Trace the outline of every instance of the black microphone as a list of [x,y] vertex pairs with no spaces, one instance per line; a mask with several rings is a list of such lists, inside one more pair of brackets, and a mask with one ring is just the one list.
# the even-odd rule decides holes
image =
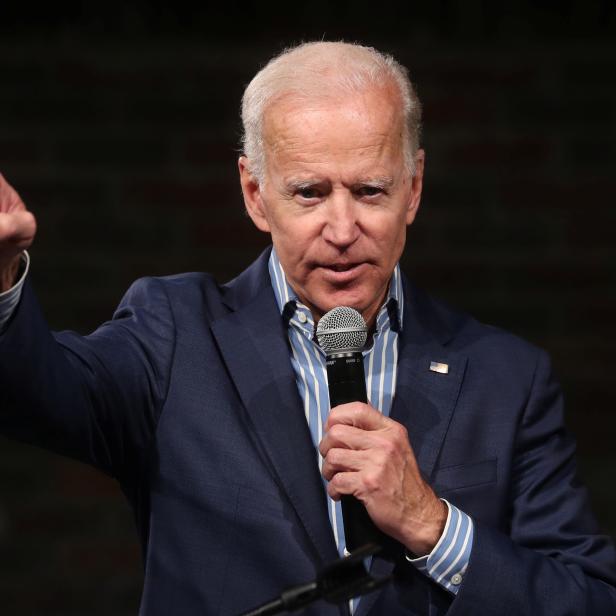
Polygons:
[[[367,397],[362,352],[367,339],[367,329],[365,321],[358,311],[349,307],[336,307],[325,314],[319,321],[316,334],[319,344],[326,354],[326,360],[330,406],[332,408],[338,405],[355,401],[367,402]],[[350,553],[370,543],[383,548],[388,541],[387,536],[376,527],[362,503],[350,494],[341,497],[346,549]]]

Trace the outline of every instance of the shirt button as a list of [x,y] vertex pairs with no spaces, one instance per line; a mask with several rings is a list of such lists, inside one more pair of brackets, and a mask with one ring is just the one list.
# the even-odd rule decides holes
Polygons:
[[302,312],[301,311],[298,315],[298,319],[300,323],[304,324],[307,322],[307,318],[305,314]]
[[462,575],[458,573],[457,573],[453,575],[450,580],[453,585],[457,585],[461,584],[462,580]]

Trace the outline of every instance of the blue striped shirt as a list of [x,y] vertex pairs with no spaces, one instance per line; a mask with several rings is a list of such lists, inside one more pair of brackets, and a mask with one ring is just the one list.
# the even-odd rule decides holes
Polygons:
[[[330,408],[329,401],[325,355],[314,339],[315,324],[311,312],[299,299],[287,281],[281,263],[273,249],[269,261],[269,273],[280,314],[288,315],[288,334],[291,350],[291,359],[299,392],[304,405],[304,410],[314,445],[318,449]],[[404,299],[399,264],[393,272],[386,301],[377,313],[375,331],[363,354],[368,399],[371,405],[385,415],[389,415],[396,388],[397,359],[398,355],[398,334],[403,325],[404,311]],[[448,516],[443,533],[438,543],[429,555],[414,559],[407,557],[411,563],[451,592],[456,593],[462,580],[469,561],[473,537],[473,524],[471,518],[446,501],[448,508]],[[345,542],[340,500],[336,502],[327,495],[329,516],[339,553],[344,554]],[[319,453],[318,463],[321,470],[323,460]]]

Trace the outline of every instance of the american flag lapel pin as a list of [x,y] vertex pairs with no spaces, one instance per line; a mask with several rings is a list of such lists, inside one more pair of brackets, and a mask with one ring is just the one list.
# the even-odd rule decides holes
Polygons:
[[443,374],[448,374],[449,370],[449,368],[448,364],[432,361],[431,360],[429,369],[431,371]]

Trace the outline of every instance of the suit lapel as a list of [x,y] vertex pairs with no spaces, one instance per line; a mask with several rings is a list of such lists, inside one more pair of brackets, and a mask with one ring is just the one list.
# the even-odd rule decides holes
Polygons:
[[[451,419],[464,375],[467,359],[454,352],[450,352],[435,342],[425,341],[421,344],[415,337],[402,334],[398,364],[398,382],[390,416],[407,427],[411,444],[421,470],[424,476],[428,481],[432,478],[433,470]],[[444,374],[429,369],[432,361],[448,365],[448,373]]]
[[[407,428],[411,444],[423,476],[431,484],[434,469],[457,402],[467,363],[466,355],[447,349],[445,345],[450,337],[446,323],[435,322],[435,314],[426,297],[405,281],[405,313],[403,330],[400,334],[395,398],[390,413],[391,418],[403,424]],[[381,576],[392,573],[394,564],[376,556],[371,567],[372,575]],[[381,592],[380,590],[365,597],[360,601],[356,616],[367,615]],[[447,375],[430,370],[431,361],[448,365]],[[404,562],[401,566],[413,566]]]
[[[435,465],[456,405],[467,365],[467,356],[448,344],[455,335],[456,324],[450,317],[444,318],[442,307],[404,279],[405,307],[404,326],[400,336],[396,394],[390,416],[407,427],[411,444],[424,477],[431,482]],[[446,367],[446,372],[431,370],[432,361]]]
[[[280,485],[289,498],[315,549],[321,562],[328,562],[338,557],[329,520],[323,482],[318,470],[317,453],[312,441],[295,380],[285,328],[271,289],[266,257],[256,264],[257,272],[251,271],[252,280],[238,280],[236,284],[243,285],[252,284],[256,292],[248,302],[244,296],[240,308],[213,322],[212,330],[225,362],[252,423],[252,431],[270,462]],[[254,276],[262,281],[254,287]]]

